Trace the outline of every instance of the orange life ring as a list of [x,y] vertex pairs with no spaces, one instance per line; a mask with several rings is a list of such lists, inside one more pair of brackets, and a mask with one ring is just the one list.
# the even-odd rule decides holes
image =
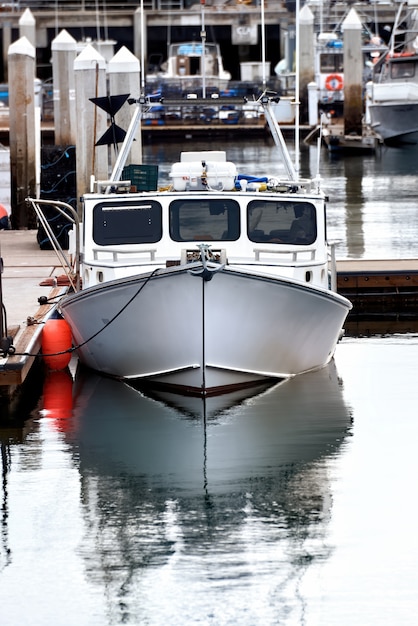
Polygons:
[[326,78],[325,85],[326,89],[330,91],[339,91],[343,89],[343,79],[341,75],[335,74],[331,74]]

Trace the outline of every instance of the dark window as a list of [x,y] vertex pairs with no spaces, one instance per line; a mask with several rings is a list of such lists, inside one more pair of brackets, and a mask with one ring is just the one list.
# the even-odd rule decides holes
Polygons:
[[98,203],[93,210],[93,239],[97,245],[109,245],[154,243],[160,240],[162,235],[162,208],[158,202],[150,200],[122,202],[115,201]]
[[176,241],[191,241],[222,240],[233,241],[238,239],[240,235],[240,220],[239,205],[236,201],[227,199],[197,199],[174,200],[170,205],[170,237]]
[[391,77],[399,79],[400,78],[413,78],[415,73],[415,63],[412,61],[402,61],[398,62],[396,61],[391,63]]
[[321,73],[339,73],[343,72],[343,54],[339,53],[324,53],[320,55],[320,69]]
[[308,202],[254,200],[249,203],[247,209],[247,218],[248,236],[251,241],[258,243],[298,244],[305,245],[313,243],[317,236],[316,213],[314,205]]

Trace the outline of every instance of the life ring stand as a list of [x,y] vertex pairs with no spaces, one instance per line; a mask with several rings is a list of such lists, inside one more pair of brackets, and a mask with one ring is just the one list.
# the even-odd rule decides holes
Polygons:
[[330,91],[339,91],[343,89],[343,79],[340,75],[336,74],[331,74],[326,78],[325,85],[326,89]]

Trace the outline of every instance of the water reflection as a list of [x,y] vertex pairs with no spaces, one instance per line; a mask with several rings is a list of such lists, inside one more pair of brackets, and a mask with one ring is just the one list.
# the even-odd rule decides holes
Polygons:
[[303,603],[296,592],[300,578],[312,562],[329,557],[331,549],[325,538],[332,504],[329,493],[328,463],[351,431],[351,412],[344,400],[343,386],[332,361],[328,367],[264,390],[251,398],[234,396],[191,401],[166,393],[152,398],[124,383],[79,370],[74,385],[73,417],[50,410],[46,413],[68,445],[81,477],[81,495],[84,535],[79,548],[89,581],[104,591],[109,623],[194,624],[197,615],[213,624],[236,623],[237,615],[243,616],[242,624],[277,623],[277,606],[285,616],[303,613]]

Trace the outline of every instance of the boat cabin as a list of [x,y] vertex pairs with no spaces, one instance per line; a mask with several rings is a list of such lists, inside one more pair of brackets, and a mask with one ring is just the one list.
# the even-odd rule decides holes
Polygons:
[[231,74],[224,69],[223,62],[220,50],[219,44],[205,42],[204,46],[201,42],[187,42],[170,44],[168,48],[167,60],[160,65],[160,69],[156,71],[148,73],[147,78],[147,83],[152,83],[164,81],[180,81],[181,85],[185,79],[198,79],[201,81],[203,76],[205,76],[209,84],[224,88],[226,87],[231,78]]
[[199,260],[201,243],[207,246],[209,257],[242,268],[258,266],[266,273],[298,280],[326,288],[328,284],[328,261],[325,230],[325,205],[322,195],[304,190],[297,192],[298,187],[288,181],[281,183],[272,179],[269,184],[251,183],[226,190],[196,189],[179,192],[174,190],[134,193],[88,194],[84,195],[83,242],[83,287],[132,275],[141,267],[141,271],[151,271],[158,267],[167,267]]
[[[296,246],[313,244],[317,237],[317,223],[315,205],[311,202],[290,202],[286,200],[265,198],[251,199],[246,203],[245,220],[241,218],[241,204],[238,199],[213,197],[194,197],[173,198],[168,204],[168,233],[172,242],[182,243],[198,241],[214,241],[235,242],[245,235],[249,242],[283,244]],[[97,202],[93,208],[93,243],[99,246],[116,246],[142,244],[157,244],[162,240],[164,227],[163,205],[160,200],[152,199],[120,200],[116,198],[111,202],[105,201]],[[245,232],[241,233],[244,225]]]

